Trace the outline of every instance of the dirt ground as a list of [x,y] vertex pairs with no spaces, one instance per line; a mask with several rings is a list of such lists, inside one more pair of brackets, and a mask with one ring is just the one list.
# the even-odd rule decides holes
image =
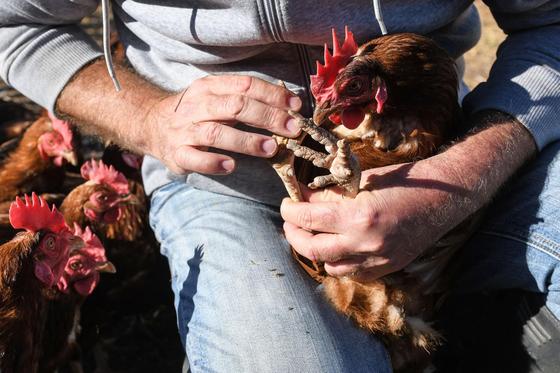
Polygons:
[[464,78],[466,83],[471,89],[480,83],[486,80],[491,66],[495,60],[495,56],[496,50],[499,45],[505,38],[505,34],[498,27],[488,7],[480,1],[476,1],[476,5],[480,13],[482,25],[483,25],[481,38],[476,46],[465,54],[466,69]]
[[[146,243],[140,252],[133,252],[124,247],[117,249],[117,269],[120,261],[124,270],[116,277],[103,279],[100,286],[84,306],[82,316],[83,321],[81,342],[84,353],[84,372],[179,372],[183,359],[182,348],[176,330],[176,321],[169,284],[169,274],[165,258],[161,257],[152,237],[148,237]],[[505,36],[497,27],[487,7],[477,0],[484,28],[481,39],[477,46],[466,54],[466,71],[465,80],[471,89],[486,79],[489,69],[495,58],[495,50]],[[0,83],[0,99],[26,101]],[[98,33],[95,23],[86,25],[94,33]]]

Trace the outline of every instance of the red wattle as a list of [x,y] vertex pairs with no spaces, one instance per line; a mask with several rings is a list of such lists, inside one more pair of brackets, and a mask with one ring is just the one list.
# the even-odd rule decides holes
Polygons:
[[116,222],[119,219],[120,215],[120,210],[117,206],[106,211],[104,215],[103,216],[103,221],[107,224],[112,224]]
[[91,294],[93,292],[97,285],[99,281],[99,274],[96,273],[83,279],[75,282],[74,284],[74,288],[79,294],[83,296],[87,296]]
[[341,116],[342,124],[349,129],[355,129],[361,124],[365,117],[365,112],[360,108],[349,108],[343,110]]
[[338,125],[342,124],[342,120],[339,113],[334,113],[329,116],[329,120],[333,123]]

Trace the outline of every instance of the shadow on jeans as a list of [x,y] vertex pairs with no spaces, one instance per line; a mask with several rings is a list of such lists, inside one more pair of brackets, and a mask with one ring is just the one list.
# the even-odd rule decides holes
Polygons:
[[457,259],[459,268],[452,293],[448,296],[439,312],[438,325],[446,340],[435,357],[437,372],[532,372],[560,372],[560,323],[544,306],[546,299],[545,293],[553,280],[554,271],[558,272],[558,232],[557,228],[560,206],[560,142],[547,147],[504,188],[492,205],[480,229],[460,253]]

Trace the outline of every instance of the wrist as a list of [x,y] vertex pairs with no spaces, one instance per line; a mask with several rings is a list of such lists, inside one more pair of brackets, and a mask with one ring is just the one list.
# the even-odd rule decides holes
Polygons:
[[148,141],[153,130],[153,124],[147,121],[153,109],[168,93],[151,84],[128,69],[119,65],[115,65],[116,72],[123,88],[120,92],[116,92],[102,60],[97,60],[79,71],[63,90],[57,100],[56,108],[58,114],[76,123],[84,133],[98,136],[105,141],[109,141],[140,154],[146,154],[150,148]]
[[523,125],[509,115],[493,110],[478,113],[470,119],[473,130],[468,135],[441,153],[425,160],[426,165],[434,170],[435,175],[441,175],[450,185],[455,185],[460,193],[453,198],[464,199],[463,206],[467,215],[477,210],[490,201],[499,189],[515,174],[518,169],[536,154],[536,147],[533,137]]

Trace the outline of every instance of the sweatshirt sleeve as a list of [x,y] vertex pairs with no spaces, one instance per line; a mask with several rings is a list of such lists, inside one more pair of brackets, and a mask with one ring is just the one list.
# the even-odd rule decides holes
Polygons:
[[40,105],[52,111],[58,96],[66,84],[79,69],[102,54],[99,46],[78,25],[82,18],[94,12],[98,5],[97,0],[10,0],[0,2],[0,77],[7,83]]
[[552,142],[560,139],[560,1],[486,0],[498,24],[508,36],[498,49],[497,59],[492,67],[487,81],[477,86],[463,101],[463,105],[468,115],[484,109],[495,109],[510,114],[526,126],[533,136],[539,150]]

